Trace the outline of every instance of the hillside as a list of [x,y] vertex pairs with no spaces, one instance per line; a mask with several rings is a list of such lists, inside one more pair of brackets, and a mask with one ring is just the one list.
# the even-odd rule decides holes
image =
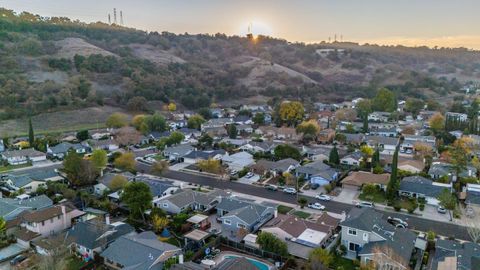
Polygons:
[[235,36],[215,35],[198,35],[146,32],[101,23],[89,24],[73,22],[66,18],[53,18],[47,19],[27,13],[17,15],[8,10],[0,9],[0,92],[3,97],[0,101],[0,120],[58,111],[68,111],[89,107],[108,105],[125,109],[129,107],[129,101],[135,97],[145,97],[148,101],[174,102],[188,109],[196,109],[209,106],[213,103],[234,105],[277,98],[287,98],[300,99],[305,102],[328,101],[339,101],[355,97],[372,97],[380,87],[387,87],[395,92],[398,97],[437,98],[455,95],[466,82],[480,80],[480,53],[463,49],[390,47],[349,43],[338,43],[302,44],[261,36],[254,40]]

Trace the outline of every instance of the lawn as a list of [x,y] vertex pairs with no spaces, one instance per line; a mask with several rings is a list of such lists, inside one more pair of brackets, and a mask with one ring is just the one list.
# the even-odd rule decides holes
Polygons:
[[343,270],[355,270],[356,268],[354,265],[352,260],[347,259],[340,256],[335,256],[332,265],[329,267],[332,269],[339,269],[339,268]]
[[0,166],[0,172],[10,171],[11,170],[15,169],[29,167],[33,165],[30,164],[24,164],[20,165],[14,165]]
[[163,242],[168,243],[175,246],[180,247],[181,247],[180,241],[176,239],[176,238],[172,236],[173,237],[165,238],[160,238],[158,239],[162,241]]
[[368,201],[376,203],[383,203],[386,201],[386,197],[384,192],[382,191],[377,191],[372,193],[366,194],[363,192],[359,195],[359,199],[364,201]]
[[279,205],[277,209],[278,211],[278,213],[282,214],[286,214],[292,210],[294,208],[287,206],[283,205]]
[[305,212],[301,211],[296,211],[292,213],[294,214],[292,215],[294,215],[301,218],[305,219],[309,217],[310,217],[310,213]]
[[71,270],[75,270],[82,269],[80,268],[86,265],[86,263],[85,262],[81,260],[76,257],[72,256],[67,259],[67,264],[66,269]]

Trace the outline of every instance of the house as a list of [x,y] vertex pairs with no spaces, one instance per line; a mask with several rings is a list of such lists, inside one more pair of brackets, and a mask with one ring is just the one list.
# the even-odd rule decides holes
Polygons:
[[376,136],[391,137],[397,137],[398,133],[397,129],[396,127],[392,127],[390,128],[383,128],[370,130],[369,134],[372,135]]
[[425,198],[427,204],[437,206],[439,205],[438,197],[445,188],[451,192],[452,192],[452,183],[447,184],[435,182],[426,178],[419,176],[409,176],[411,177],[406,177],[401,180],[399,189],[398,191],[401,196],[406,196],[412,198]]
[[0,176],[0,183],[4,183],[4,187],[8,189],[8,191],[13,192],[21,190],[25,190],[23,191],[28,194],[36,192],[39,187],[46,187],[46,183],[45,181],[41,181],[35,180],[26,175],[16,175],[6,174],[8,175],[4,175]]
[[67,155],[68,151],[73,150],[78,154],[83,154],[87,153],[89,149],[88,146],[78,143],[74,144],[67,142],[63,142],[54,146],[48,146],[47,144],[47,153],[48,157],[52,158],[56,158],[62,160]]
[[3,160],[5,160],[11,165],[20,165],[30,163],[28,162],[35,163],[45,161],[47,158],[45,153],[35,150],[33,148],[29,148],[27,149],[15,150],[2,152],[1,155]]
[[227,195],[223,190],[217,190],[211,191],[207,193],[191,190],[183,190],[178,192],[160,199],[160,200],[154,202],[154,206],[160,208],[168,213],[177,214],[191,208],[192,210],[196,210],[206,212],[214,208],[218,204],[221,199],[221,197]]
[[368,121],[377,122],[388,122],[389,119],[391,115],[391,113],[387,112],[380,112],[376,111],[378,112],[373,112],[368,115]]
[[236,126],[237,132],[243,136],[243,135],[247,135],[253,133],[254,130],[251,124],[240,124]]
[[156,235],[156,234],[151,231],[147,231],[137,234],[130,234],[121,236],[111,243],[101,254],[104,259],[104,264],[110,269],[146,270],[151,269],[164,269],[164,265],[165,261],[182,253],[182,250],[176,246],[160,241]]
[[473,184],[467,183],[465,187],[464,186],[465,198],[465,204],[469,207],[473,208],[480,209],[480,185],[478,184]]
[[171,147],[166,147],[163,152],[164,157],[171,161],[175,160],[178,161],[183,161],[183,158],[191,152],[195,150],[195,149],[192,145],[188,144],[178,144],[180,145],[169,146]]
[[400,170],[416,174],[422,172],[425,168],[425,162],[424,164],[423,160],[407,159],[399,159],[397,167]]
[[326,128],[328,129],[324,129],[319,132],[317,137],[317,141],[322,144],[328,144],[333,142],[336,133],[334,129]]
[[130,181],[134,179],[135,175],[134,175],[129,172],[118,173],[106,173],[97,180],[98,184],[94,185],[94,194],[100,196],[104,195],[106,191],[112,190],[111,189],[111,184],[113,179],[117,176],[123,176],[128,181]]
[[324,147],[320,146],[320,147],[303,146],[302,149],[302,154],[303,154],[311,161],[321,161],[328,160],[329,158],[330,153],[332,149],[329,147]]
[[91,140],[88,142],[91,148],[95,150],[99,149],[111,152],[115,151],[119,149],[119,145],[118,144],[115,140],[111,139],[105,139],[103,140]]
[[357,190],[361,189],[365,184],[373,184],[378,186],[382,189],[385,190],[388,183],[390,179],[390,174],[374,174],[369,172],[361,171],[352,172],[346,177],[341,181],[342,187],[350,189]]
[[149,186],[151,193],[152,193],[153,201],[154,202],[168,195],[173,194],[180,188],[176,187],[173,182],[168,180],[162,179],[163,180],[157,179],[153,179],[149,177],[145,176],[138,176],[132,181],[136,182],[140,182],[144,183]]
[[263,136],[280,140],[284,140],[297,141],[301,139],[301,134],[297,133],[295,128],[281,127],[280,128],[271,126],[262,126],[255,130],[255,133]]
[[232,119],[228,118],[213,118],[202,124],[201,125],[201,131],[204,132],[208,132],[205,130],[209,129],[214,128],[222,128],[224,129],[226,125],[232,124],[234,123]]
[[253,154],[258,153],[264,153],[273,152],[274,148],[279,144],[272,141],[265,141],[259,142],[255,141],[251,141],[238,148],[242,151],[245,151]]
[[365,141],[367,145],[373,148],[379,147],[380,150],[382,154],[388,154],[392,155],[394,153],[397,146],[399,142],[399,138],[392,137],[378,136],[365,136]]
[[268,221],[276,216],[276,207],[270,205],[254,203],[256,202],[245,201],[235,198],[230,198],[222,197],[220,202],[216,205],[218,220],[222,222],[222,231],[232,237],[236,237],[240,229],[244,229],[248,232],[255,232]]
[[340,220],[330,216],[325,213],[319,219],[331,221],[327,224],[320,222],[314,222],[299,218],[295,216],[278,214],[278,216],[267,222],[260,230],[263,232],[267,232],[271,233],[283,241],[287,243],[289,253],[297,257],[307,259],[310,252],[313,248],[321,247],[325,248],[325,244],[328,238],[332,236],[334,230],[339,224]]
[[220,149],[221,150],[196,150],[192,151],[183,157],[183,162],[189,164],[195,164],[200,161],[203,160],[213,159],[214,160],[221,160],[223,156],[226,152],[224,150]]
[[348,155],[347,155],[340,159],[340,164],[353,167],[360,166],[360,164],[363,159],[363,155],[360,151],[356,151],[352,153]]
[[321,161],[313,161],[315,162],[308,163],[295,169],[295,177],[302,177],[306,180],[314,184],[324,185],[337,180],[339,173],[336,169],[331,168],[330,166],[326,164]]
[[53,205],[53,201],[45,195],[41,195],[25,199],[0,198],[0,217],[2,217],[7,221],[15,219],[19,215],[24,212],[39,210],[51,207]]
[[436,140],[434,136],[425,136],[409,135],[405,135],[403,141],[400,145],[400,152],[405,152],[409,150],[414,151],[416,145],[421,144],[430,146],[433,150],[435,147]]
[[21,226],[30,231],[39,234],[43,236],[53,235],[54,234],[70,228],[72,224],[72,220],[84,214],[85,213],[77,209],[71,205],[61,204],[63,205],[57,205],[42,209],[38,210],[22,215],[21,220]]
[[133,227],[126,223],[120,222],[109,224],[108,220],[104,223],[96,219],[77,223],[71,228],[70,228],[66,234],[66,238],[73,251],[82,256],[84,260],[92,260],[96,254],[100,254],[108,245],[121,236],[135,233]]
[[464,122],[468,121],[468,115],[464,113],[448,112],[445,114],[446,118],[454,119],[458,121]]
[[435,252],[429,269],[434,270],[476,270],[480,264],[480,245],[471,242],[467,242],[461,243],[454,240],[447,240],[437,239],[435,246]]
[[360,258],[361,263],[366,264],[371,262],[375,263],[378,269],[409,269],[409,263],[413,252],[416,235],[407,229],[396,228],[383,219],[383,215],[371,208],[353,208],[347,215],[344,221],[340,222],[341,230],[341,243],[348,249],[345,257],[353,259]]
[[360,145],[364,140],[364,135],[359,133],[357,134],[342,133],[343,136],[345,136],[345,142],[346,144],[355,145]]
[[289,158],[277,161],[271,161],[263,159],[259,160],[256,164],[252,165],[252,170],[256,173],[260,175],[264,175],[268,172],[272,173],[274,175],[280,175],[285,172],[290,172],[294,170],[301,165],[300,164],[297,160],[296,160]]
[[[434,179],[439,179],[443,177],[454,177],[455,173],[453,168],[451,164],[440,162],[433,162],[430,167],[428,174]],[[468,167],[460,172],[459,177],[471,177],[477,175],[477,171],[474,167],[470,166],[466,166]]]
[[253,124],[253,121],[252,121],[250,116],[246,115],[237,115],[233,120],[234,123],[238,125],[249,125]]
[[249,167],[256,163],[255,162],[252,155],[250,153],[246,152],[240,152],[230,155],[224,155],[221,160],[223,164],[227,165],[231,170],[235,170],[239,171],[246,167]]

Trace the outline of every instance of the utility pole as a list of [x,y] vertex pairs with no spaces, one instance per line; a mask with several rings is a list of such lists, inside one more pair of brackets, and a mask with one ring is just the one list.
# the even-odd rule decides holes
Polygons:
[[111,22],[111,16],[109,12],[108,17],[108,23],[110,26]]
[[120,11],[120,25],[124,26],[122,25],[124,25],[123,18],[123,11]]
[[114,17],[114,24],[117,24],[117,17],[116,8],[113,9]]

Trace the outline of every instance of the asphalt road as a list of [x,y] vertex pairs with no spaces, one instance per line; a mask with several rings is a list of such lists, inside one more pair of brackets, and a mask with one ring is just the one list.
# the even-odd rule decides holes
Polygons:
[[[189,183],[193,183],[205,186],[209,186],[221,189],[234,191],[236,192],[283,202],[297,204],[296,196],[284,193],[280,191],[271,191],[264,188],[251,185],[228,181],[219,180],[211,177],[196,175],[175,171],[167,171],[161,176]],[[438,235],[471,241],[466,228],[463,226],[442,222],[429,220],[405,214],[389,212],[378,210],[384,213],[385,218],[389,216],[400,218],[409,224],[409,229],[426,232],[430,230],[434,231]],[[353,206],[349,204],[333,201],[321,202],[325,206],[327,211],[337,213],[348,212]],[[150,166],[142,163],[137,163],[137,171],[144,173],[150,173]],[[311,197],[303,196],[310,202],[318,201]]]

